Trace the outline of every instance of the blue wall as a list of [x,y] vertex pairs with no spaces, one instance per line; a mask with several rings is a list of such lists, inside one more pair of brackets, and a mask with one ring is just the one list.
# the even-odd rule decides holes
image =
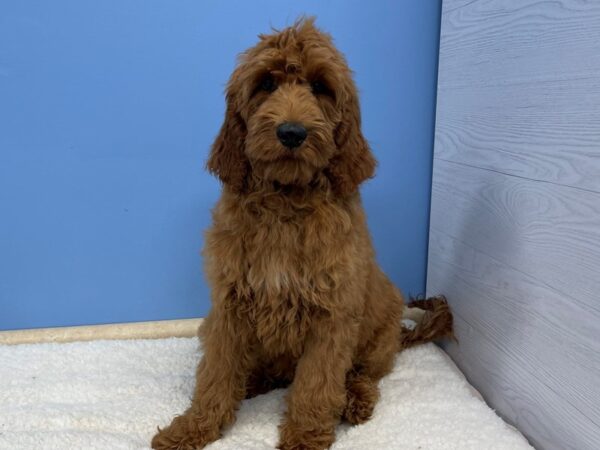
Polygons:
[[317,23],[331,32],[353,68],[361,91],[365,132],[380,163],[377,177],[362,189],[379,260],[386,271],[403,290],[413,293],[424,292],[440,0],[343,1],[276,1],[58,0],[54,1],[4,0],[0,7],[0,329],[6,329],[182,318],[206,315],[210,297],[201,270],[202,230],[209,226],[209,211],[219,195],[219,184],[202,169],[209,147],[221,123],[224,109],[222,90],[233,67],[236,54],[256,42],[256,34],[289,24],[301,13],[318,15]]

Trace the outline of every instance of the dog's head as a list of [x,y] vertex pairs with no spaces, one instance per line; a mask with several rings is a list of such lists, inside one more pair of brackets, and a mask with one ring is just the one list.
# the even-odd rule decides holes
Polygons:
[[334,191],[341,195],[347,195],[355,191],[360,183],[374,174],[375,160],[361,131],[359,103],[351,72],[343,56],[333,45],[330,37],[316,28],[312,19],[307,19],[274,34],[260,36],[260,42],[243,54],[228,83],[226,116],[220,132],[213,145],[207,167],[235,192],[242,192],[246,189],[249,175],[261,180],[288,185],[307,185],[320,173],[325,175]]

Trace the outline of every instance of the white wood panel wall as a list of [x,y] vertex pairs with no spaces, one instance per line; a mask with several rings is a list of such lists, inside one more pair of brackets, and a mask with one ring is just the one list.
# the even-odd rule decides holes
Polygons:
[[459,343],[445,348],[498,414],[517,426],[538,449],[600,449],[600,0],[443,0],[427,294],[445,293],[455,312]]

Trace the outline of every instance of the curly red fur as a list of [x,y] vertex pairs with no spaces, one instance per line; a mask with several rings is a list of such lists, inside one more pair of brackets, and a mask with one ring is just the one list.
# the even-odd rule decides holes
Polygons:
[[413,299],[408,303],[407,307],[409,311],[414,308],[421,310],[423,312],[421,318],[413,329],[408,329],[403,327],[401,338],[401,349],[407,348],[434,340],[448,339],[458,342],[454,334],[452,313],[445,297],[440,295],[436,297]]
[[[207,276],[212,288],[212,308],[199,331],[205,352],[197,372],[197,382],[191,407],[152,439],[154,449],[199,449],[219,436],[223,428],[233,422],[236,408],[242,399],[279,387],[290,385],[285,416],[280,426],[280,449],[324,449],[333,444],[336,424],[343,418],[354,424],[369,419],[378,397],[378,380],[390,371],[401,341],[402,296],[377,265],[357,187],[374,173],[375,160],[361,131],[359,105],[356,89],[345,59],[333,45],[330,37],[316,28],[311,20],[304,20],[284,30],[260,37],[260,42],[243,55],[228,84],[225,121],[211,151],[207,168],[224,183],[222,195],[213,212],[213,226],[207,231],[204,252]],[[283,147],[274,130],[287,120],[302,123],[309,134],[300,147],[292,151]],[[274,89],[260,89],[263,77],[271,77]],[[322,88],[314,92],[317,80]]]

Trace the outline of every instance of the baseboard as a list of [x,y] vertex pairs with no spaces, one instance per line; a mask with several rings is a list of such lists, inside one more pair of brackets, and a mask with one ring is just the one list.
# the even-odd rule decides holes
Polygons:
[[[141,322],[67,327],[45,328],[20,330],[0,331],[0,345],[26,344],[37,343],[86,341],[97,340],[138,339],[156,339],[172,337],[191,337],[196,336],[198,328],[202,320],[201,318],[190,319],[168,320]],[[405,308],[404,317],[418,321],[423,312],[412,308]]]
[[171,337],[195,337],[202,318],[194,319],[169,320],[129,323],[121,323],[101,325],[47,328],[20,330],[0,331],[0,343],[5,345],[38,343],[101,340],[132,339],[157,339]]

